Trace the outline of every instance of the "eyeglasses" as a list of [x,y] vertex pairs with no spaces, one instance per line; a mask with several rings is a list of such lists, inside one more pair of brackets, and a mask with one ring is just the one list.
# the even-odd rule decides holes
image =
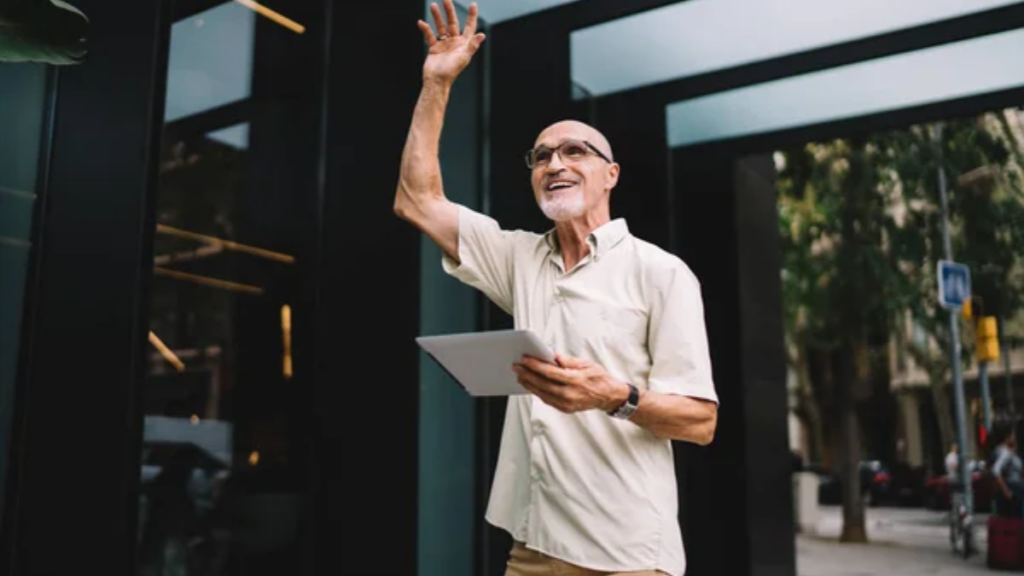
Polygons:
[[579,162],[591,152],[611,164],[613,162],[596,147],[587,141],[575,140],[566,140],[554,148],[541,145],[525,153],[525,161],[529,169],[545,165],[550,162],[556,152],[564,162]]

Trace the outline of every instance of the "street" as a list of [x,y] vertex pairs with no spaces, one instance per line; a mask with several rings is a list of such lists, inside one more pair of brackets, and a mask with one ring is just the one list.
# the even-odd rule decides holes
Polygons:
[[797,575],[802,576],[966,576],[976,574],[994,574],[986,567],[984,550],[986,545],[985,516],[978,517],[975,536],[981,552],[967,561],[954,556],[949,546],[945,512],[915,508],[893,508],[877,507],[866,509],[869,544],[840,544],[837,540],[841,530],[841,508],[822,506],[816,534],[800,534],[796,540],[797,558]]

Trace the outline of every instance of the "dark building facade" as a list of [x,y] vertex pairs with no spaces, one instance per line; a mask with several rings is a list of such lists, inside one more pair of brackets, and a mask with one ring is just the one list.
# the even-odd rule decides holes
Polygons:
[[[195,574],[501,575],[507,558],[509,538],[482,521],[505,410],[502,401],[469,399],[418,350],[413,338],[422,334],[505,328],[511,319],[441,271],[439,251],[391,212],[400,158],[420,84],[424,47],[414,23],[425,15],[423,0],[352,2],[309,0],[267,4],[261,13],[241,2],[208,0],[77,1],[90,20],[88,60],[75,66],[0,63],[0,470],[3,574],[154,574],[188,556]],[[634,234],[681,256],[701,279],[720,409],[718,436],[710,447],[675,445],[683,530],[691,575],[794,575],[795,569],[774,170],[769,153],[775,145],[993,107],[1021,99],[1020,89],[691,146],[670,145],[665,107],[675,101],[1005,29],[1008,21],[1023,26],[1021,6],[600,97],[573,97],[571,32],[673,3],[665,1],[586,0],[483,26],[489,40],[455,87],[441,147],[448,197],[496,217],[507,228],[545,229],[521,161],[540,129],[564,117],[588,121],[607,134],[625,171],[612,203]]]

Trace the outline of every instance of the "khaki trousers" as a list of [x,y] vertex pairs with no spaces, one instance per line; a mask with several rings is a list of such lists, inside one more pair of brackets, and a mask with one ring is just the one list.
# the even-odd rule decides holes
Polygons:
[[615,573],[597,571],[584,568],[556,559],[536,551],[528,549],[521,543],[515,542],[511,551],[505,576],[666,576],[661,571],[643,571]]

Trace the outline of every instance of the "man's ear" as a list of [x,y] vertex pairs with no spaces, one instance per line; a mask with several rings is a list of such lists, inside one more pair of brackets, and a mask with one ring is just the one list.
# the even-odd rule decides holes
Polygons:
[[618,163],[611,163],[607,168],[607,175],[608,189],[611,190],[616,186],[618,181],[621,168]]

